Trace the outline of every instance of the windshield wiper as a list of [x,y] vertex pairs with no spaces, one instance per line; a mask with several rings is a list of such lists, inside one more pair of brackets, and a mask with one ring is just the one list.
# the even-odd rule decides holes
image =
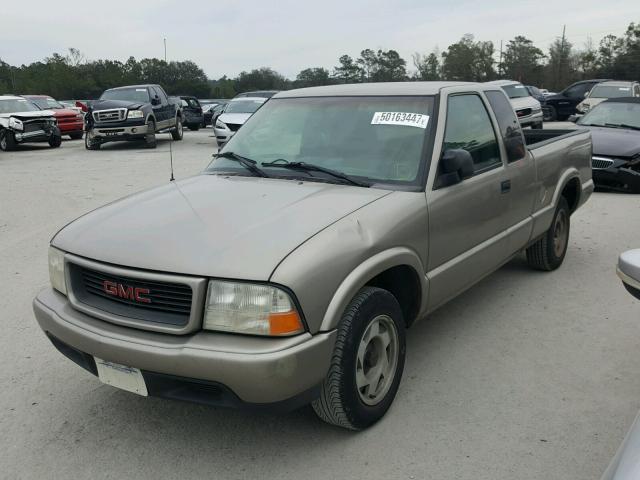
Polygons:
[[284,159],[279,159],[266,163],[262,163],[262,167],[275,167],[308,172],[314,171],[324,173],[326,174],[342,180],[352,185],[363,187],[370,187],[370,185],[355,179],[347,174],[328,168],[304,162],[290,162]]
[[256,176],[264,177],[266,178],[270,176],[258,167],[256,165],[256,161],[239,155],[233,152],[222,152],[224,153],[217,154],[215,158],[225,158],[229,159],[234,160],[241,164]]
[[627,124],[621,124],[605,123],[605,126],[609,127],[618,128],[623,128],[635,130],[640,130],[640,127]]

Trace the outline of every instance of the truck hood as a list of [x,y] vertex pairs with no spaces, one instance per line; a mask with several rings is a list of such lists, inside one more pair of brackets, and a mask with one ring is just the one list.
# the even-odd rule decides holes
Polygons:
[[522,97],[509,99],[515,111],[516,110],[526,108],[535,108],[540,109],[540,103],[534,98],[529,96],[527,97]]
[[96,110],[104,110],[120,108],[134,109],[138,109],[146,103],[124,101],[120,100],[96,100],[91,103],[91,109],[95,111]]
[[117,265],[157,271],[203,276],[267,281],[276,267],[293,249],[324,228],[356,210],[391,193],[385,190],[313,182],[233,176],[226,177],[203,174],[132,195],[86,214],[63,228],[52,240],[52,245],[62,250],[91,259]]
[[627,158],[640,154],[640,131],[633,130],[602,127],[591,127],[583,126],[579,128],[585,128],[591,131],[593,150],[593,154],[606,157]]
[[224,113],[217,118],[225,124],[228,123],[233,124],[242,125],[253,115],[250,113]]
[[50,110],[42,110],[40,111],[30,111],[22,112],[4,113],[0,113],[0,118],[4,118],[15,117],[21,119],[26,119],[46,117],[54,117],[54,112]]

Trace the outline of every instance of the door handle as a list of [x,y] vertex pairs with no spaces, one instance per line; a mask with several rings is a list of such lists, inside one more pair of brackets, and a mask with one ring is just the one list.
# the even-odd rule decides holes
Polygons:
[[501,182],[501,193],[509,193],[511,190],[511,182],[510,180],[506,180]]

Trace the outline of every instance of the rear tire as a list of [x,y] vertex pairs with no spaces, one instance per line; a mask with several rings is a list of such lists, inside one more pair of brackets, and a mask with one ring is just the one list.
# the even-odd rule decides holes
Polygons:
[[200,129],[200,125],[198,124],[190,124],[192,125],[188,125],[189,130],[194,131],[198,131]]
[[182,140],[183,136],[183,126],[181,117],[177,117],[176,122],[176,126],[171,130],[171,134],[172,138],[174,141],[178,141]]
[[10,130],[2,129],[0,132],[0,150],[5,151],[11,151],[15,150],[17,143],[15,139],[14,133]]
[[556,109],[552,106],[548,106],[548,121],[554,122],[552,121],[557,121],[558,118]]
[[74,140],[82,139],[83,135],[83,132],[77,132],[75,133],[69,134],[69,137]]
[[404,367],[406,347],[405,338],[405,325],[401,309],[395,297],[388,291],[374,287],[364,287],[356,295],[346,309],[338,326],[336,342],[328,374],[322,384],[320,397],[313,402],[312,406],[317,415],[325,422],[352,430],[360,430],[368,427],[383,417],[393,401],[397,392]]
[[145,147],[151,149],[156,148],[157,144],[156,135],[156,124],[154,120],[150,119],[147,124],[147,133],[145,136]]
[[54,135],[49,138],[48,142],[49,146],[53,148],[57,148],[61,146],[62,142],[62,138],[61,135]]
[[562,264],[565,257],[569,241],[570,227],[570,210],[567,201],[564,196],[561,196],[549,230],[535,243],[526,249],[526,255],[529,266],[535,269],[545,271],[551,271],[556,269]]

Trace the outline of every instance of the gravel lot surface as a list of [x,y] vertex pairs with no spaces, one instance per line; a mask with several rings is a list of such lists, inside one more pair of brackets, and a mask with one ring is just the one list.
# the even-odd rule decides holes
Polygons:
[[[285,415],[257,414],[141,397],[106,386],[59,354],[40,331],[31,310],[31,299],[48,284],[47,244],[54,233],[73,218],[122,196],[169,181],[168,135],[162,135],[156,150],[145,150],[138,144],[111,144],[96,152],[86,151],[82,141],[65,141],[60,149],[36,146],[0,154],[0,306],[3,328],[0,352],[0,477],[11,479],[80,478],[114,478],[309,479],[322,478],[511,480],[596,479],[602,474],[640,407],[640,304],[624,291],[614,272],[618,253],[640,245],[640,196],[597,193],[572,219],[571,242],[564,266],[552,274],[530,271],[521,258],[515,260],[408,331],[407,367],[394,405],[384,419],[366,432],[352,433],[325,425],[307,408]],[[205,168],[215,148],[211,129],[185,133],[184,141],[173,143],[176,178],[184,178]]]

